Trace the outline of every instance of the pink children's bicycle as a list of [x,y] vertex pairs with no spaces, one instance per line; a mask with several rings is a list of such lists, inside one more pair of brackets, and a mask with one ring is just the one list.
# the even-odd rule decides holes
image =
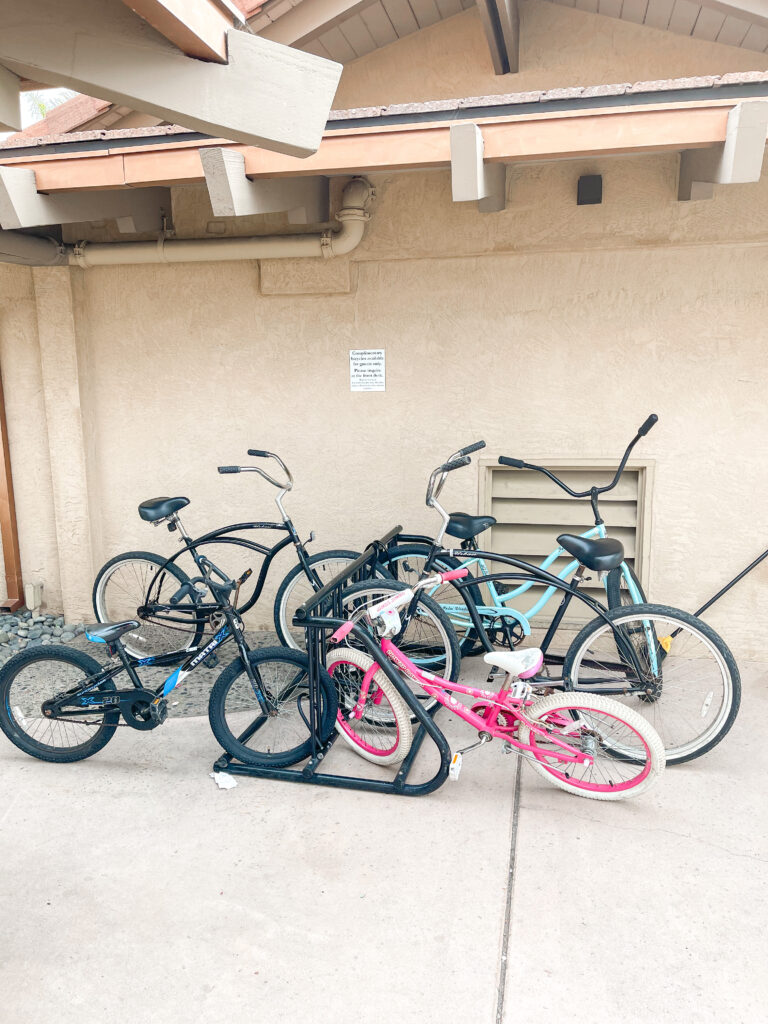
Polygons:
[[[434,575],[372,606],[360,610],[331,636],[331,643],[340,643],[351,631],[355,622],[363,617],[380,643],[381,650],[401,675],[416,683],[431,697],[477,730],[478,741],[452,755],[450,777],[458,780],[463,754],[496,738],[502,740],[504,753],[517,753],[557,787],[590,799],[617,800],[641,794],[659,778],[665,767],[664,744],[655,730],[642,716],[618,702],[601,695],[559,692],[535,697],[527,680],[537,675],[544,659],[537,648],[486,653],[484,661],[503,670],[505,679],[498,691],[460,685],[421,669],[388,639],[402,630],[398,609],[410,603],[416,592],[467,575],[466,567]],[[369,761],[383,765],[400,763],[406,756],[412,743],[412,717],[408,706],[376,661],[369,654],[352,646],[340,646],[329,650],[325,662],[339,694],[338,732],[356,752]],[[453,696],[458,693],[474,700],[471,706]]]

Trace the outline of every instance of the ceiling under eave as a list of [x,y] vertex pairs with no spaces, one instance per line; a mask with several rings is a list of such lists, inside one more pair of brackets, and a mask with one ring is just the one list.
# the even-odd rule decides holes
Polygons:
[[713,7],[696,3],[691,0],[550,0],[563,6],[575,8],[707,41],[711,41],[764,53],[768,47],[768,27],[740,18],[729,16]]
[[[313,4],[313,10],[328,10],[328,21],[315,31],[298,40],[279,39],[305,50],[342,63],[347,63],[475,5],[474,0],[350,0],[268,0],[249,22],[253,31],[270,36],[277,31],[282,19],[297,19],[297,8]],[[768,51],[768,26],[724,13],[714,7],[689,0],[549,0],[565,6],[695,38],[762,52]]]

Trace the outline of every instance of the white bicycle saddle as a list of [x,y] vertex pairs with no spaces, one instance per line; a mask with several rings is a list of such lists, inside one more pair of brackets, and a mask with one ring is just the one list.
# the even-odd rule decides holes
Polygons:
[[530,648],[514,651],[497,651],[486,653],[483,660],[487,664],[497,666],[512,676],[521,679],[526,679],[536,675],[543,665],[543,655],[541,650],[537,648]]

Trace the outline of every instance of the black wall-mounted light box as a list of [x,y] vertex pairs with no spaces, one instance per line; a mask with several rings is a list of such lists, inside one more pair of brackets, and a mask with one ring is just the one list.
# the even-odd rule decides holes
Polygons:
[[585,175],[578,178],[577,195],[577,205],[596,205],[602,203],[602,175]]

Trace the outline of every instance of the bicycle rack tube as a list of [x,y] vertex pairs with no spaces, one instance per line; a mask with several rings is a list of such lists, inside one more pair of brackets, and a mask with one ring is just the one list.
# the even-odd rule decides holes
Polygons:
[[[336,730],[324,743],[319,729],[321,707],[320,672],[324,669],[327,640],[333,632],[348,620],[343,614],[342,594],[345,588],[357,581],[370,579],[379,554],[402,528],[398,526],[378,541],[372,542],[361,555],[315,594],[297,610],[293,623],[304,628],[308,658],[309,696],[309,723],[313,753],[302,767],[292,768],[257,767],[241,763],[228,754],[223,754],[214,764],[214,770],[233,774],[334,787],[413,796],[424,795],[438,789],[447,780],[451,755],[448,741],[432,719],[441,705],[427,712],[391,663],[382,653],[373,636],[357,623],[350,632],[386,674],[419,723],[408,754],[401,764],[394,779],[388,780],[320,772],[319,768],[338,738]],[[426,736],[433,741],[439,753],[440,763],[436,773],[425,782],[409,783],[407,779]]]

